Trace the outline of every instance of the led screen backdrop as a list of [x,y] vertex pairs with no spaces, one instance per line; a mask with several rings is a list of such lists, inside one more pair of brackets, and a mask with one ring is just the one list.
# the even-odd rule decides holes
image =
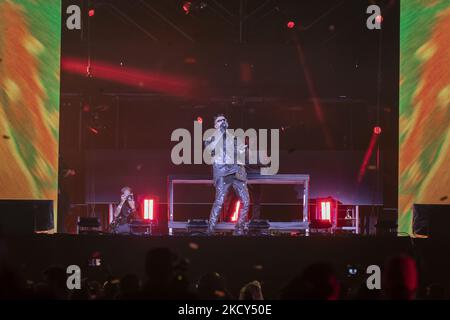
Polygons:
[[61,7],[61,0],[0,0],[0,145],[0,199],[23,199],[54,200],[56,208],[58,174],[58,149],[60,74]]
[[399,182],[399,231],[411,233],[412,207],[414,203],[427,204],[449,204],[450,184],[449,178],[450,150],[449,146],[450,130],[450,0],[402,0],[401,5],[401,31],[400,76],[400,97]]

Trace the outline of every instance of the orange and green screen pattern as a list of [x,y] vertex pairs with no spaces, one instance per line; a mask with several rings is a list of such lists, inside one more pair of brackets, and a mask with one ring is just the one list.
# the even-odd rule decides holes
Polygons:
[[411,234],[412,220],[412,204],[449,204],[450,188],[449,174],[450,154],[449,142],[450,136],[450,0],[402,0],[401,5],[401,24],[400,37],[401,41],[400,62],[399,164],[399,231]]
[[61,0],[0,0],[0,195],[0,199],[25,199],[54,200],[56,208],[58,176],[59,103],[60,87],[60,51],[61,29]]

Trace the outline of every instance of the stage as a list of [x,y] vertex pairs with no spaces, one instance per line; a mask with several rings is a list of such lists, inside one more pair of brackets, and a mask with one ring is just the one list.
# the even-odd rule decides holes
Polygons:
[[[365,272],[368,265],[379,265],[383,271],[383,264],[388,257],[400,253],[407,253],[416,258],[420,269],[420,282],[428,284],[434,282],[449,284],[448,270],[450,270],[450,252],[447,239],[414,239],[407,237],[322,236],[296,237],[241,237],[223,236],[201,237],[175,236],[152,236],[76,235],[56,234],[54,235],[38,235],[6,238],[9,262],[20,270],[26,278],[38,281],[42,278],[42,272],[47,266],[56,265],[66,267],[73,264],[81,266],[82,277],[104,279],[104,273],[107,269],[112,275],[119,277],[129,273],[135,273],[143,280],[145,279],[144,264],[145,255],[148,250],[158,247],[168,247],[182,258],[189,260],[187,276],[193,283],[206,272],[217,271],[226,278],[230,292],[236,297],[242,285],[253,280],[262,281],[264,294],[268,298],[277,298],[281,288],[308,265],[315,262],[324,261],[332,263],[345,286],[354,287],[366,279]],[[87,267],[94,252],[100,253],[101,267]],[[357,267],[359,275],[350,278],[347,271],[348,266]]]
[[[240,288],[252,280],[260,280],[265,298],[278,298],[281,288],[313,262],[332,263],[342,284],[341,298],[353,297],[354,290],[367,280],[367,266],[376,265],[382,269],[387,259],[400,253],[410,255],[418,266],[419,298],[432,297],[423,293],[431,283],[450,292],[450,246],[449,121],[449,40],[450,5],[444,1],[356,0],[291,1],[221,0],[120,1],[60,0],[0,0],[0,228],[0,267],[5,255],[11,269],[29,280],[27,289],[42,290],[43,270],[56,265],[57,280],[64,285],[67,266],[78,265],[86,285],[98,281],[98,289],[108,279],[134,274],[145,283],[145,255],[151,248],[168,248],[178,255],[177,275],[192,287],[206,272],[218,272],[226,279],[230,292],[237,298]],[[403,284],[408,298],[415,298],[414,275]],[[393,300],[398,298],[387,284],[382,293]],[[311,278],[307,272],[303,286],[308,287]],[[171,265],[162,266],[172,276]],[[10,277],[0,268],[0,277]],[[335,299],[337,293],[321,296]]]

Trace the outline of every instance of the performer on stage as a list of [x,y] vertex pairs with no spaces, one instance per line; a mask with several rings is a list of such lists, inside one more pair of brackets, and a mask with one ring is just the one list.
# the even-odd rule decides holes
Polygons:
[[136,210],[136,206],[133,193],[130,187],[126,186],[121,189],[121,200],[116,209],[114,213],[114,219],[111,225],[114,233],[125,233],[129,234],[131,232],[130,227],[130,223],[133,219],[135,215]]
[[[243,164],[239,161],[240,157],[235,154],[245,154],[246,147],[244,143],[238,139],[228,131],[228,124],[227,120],[223,114],[219,114],[214,119],[214,127],[216,130],[213,136],[205,142],[207,152],[212,155],[213,175],[214,183],[216,190],[215,200],[211,212],[209,221],[208,234],[213,234],[218,218],[223,207],[224,201],[231,186],[234,189],[241,203],[239,217],[234,230],[234,235],[244,235],[244,224],[246,220],[249,208],[249,195],[247,187],[247,177],[245,167],[245,156]],[[234,150],[237,152],[227,152],[227,150]]]

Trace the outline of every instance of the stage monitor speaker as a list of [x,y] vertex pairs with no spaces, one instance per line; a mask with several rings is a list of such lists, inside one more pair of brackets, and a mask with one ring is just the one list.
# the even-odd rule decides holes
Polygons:
[[417,204],[413,204],[413,230],[414,234],[421,236],[438,237],[450,237],[450,205],[437,205]]
[[16,235],[31,234],[37,231],[46,231],[54,228],[53,213],[53,201],[49,200],[0,200],[0,233],[4,235]]
[[398,235],[397,231],[398,227],[398,209],[394,208],[387,208],[383,207],[381,211],[378,214],[377,218],[377,222],[375,226],[376,230],[376,236],[396,236]]
[[361,234],[368,236],[372,236],[376,235],[376,226],[379,220],[379,217],[383,209],[383,206],[360,205],[358,209],[359,209],[360,230]]

